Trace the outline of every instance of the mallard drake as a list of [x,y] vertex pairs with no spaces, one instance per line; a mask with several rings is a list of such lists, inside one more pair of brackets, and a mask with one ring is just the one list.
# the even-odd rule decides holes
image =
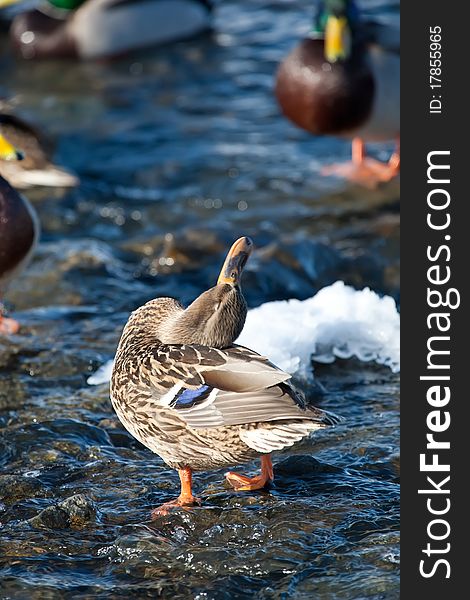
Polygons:
[[[336,165],[325,170],[325,174],[336,174],[367,185],[389,180],[399,173],[400,88],[399,27],[390,23],[384,24],[361,20],[354,0],[325,0],[319,6],[310,37],[302,40],[281,63],[276,74],[275,94],[283,112],[293,123],[315,135],[332,135],[352,138],[352,162],[346,165]],[[397,148],[387,164],[366,157],[365,141],[385,141],[391,139],[397,140]]]
[[179,473],[182,490],[178,498],[154,510],[152,517],[167,513],[171,507],[192,505],[200,502],[192,494],[192,473],[246,462],[261,455],[261,474],[252,478],[231,471],[225,477],[235,490],[259,490],[274,480],[270,453],[290,446],[313,431],[337,423],[337,417],[307,404],[302,394],[291,385],[289,375],[272,364],[268,359],[245,347],[233,344],[243,329],[248,308],[241,290],[241,274],[254,245],[248,237],[242,237],[234,243],[226,258],[216,285],[202,294],[186,308],[172,298],[156,298],[134,311],[124,328],[115,359],[111,380],[110,395],[113,406],[120,420],[129,432]]
[[10,31],[14,46],[22,57],[29,59],[55,57],[67,57],[85,59],[97,59],[117,56],[147,47],[177,41],[191,37],[208,29],[212,6],[210,0],[45,0],[37,9],[24,12],[14,18]]
[[52,146],[37,129],[17,116],[1,108],[0,113],[0,134],[4,134],[7,139],[24,154],[24,160],[0,162],[0,175],[6,178],[15,188],[24,189],[32,186],[67,187],[73,187],[79,184],[78,177],[65,169],[54,165],[51,161]]
[[[36,214],[30,203],[21,195],[0,175],[0,299],[3,294],[10,280],[24,268],[30,259],[39,235],[39,222]],[[18,160],[22,158],[21,154],[0,134],[0,165],[3,161]],[[19,325],[14,319],[3,317],[0,304],[0,334],[12,334],[18,331]]]

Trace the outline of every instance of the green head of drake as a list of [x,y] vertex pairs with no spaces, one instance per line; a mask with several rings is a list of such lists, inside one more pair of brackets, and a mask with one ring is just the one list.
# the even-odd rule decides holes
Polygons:
[[76,9],[83,4],[85,0],[48,0],[48,2],[54,6],[54,7],[65,10],[74,10]]
[[318,5],[310,35],[314,39],[324,39],[324,48],[325,58],[328,62],[333,63],[347,60],[351,54],[353,35],[359,19],[359,11],[354,0],[322,0]]
[[[74,10],[78,8],[82,4],[86,1],[84,0],[47,0],[47,2],[57,8],[65,10]],[[0,9],[15,4],[19,3],[20,0],[0,0]]]

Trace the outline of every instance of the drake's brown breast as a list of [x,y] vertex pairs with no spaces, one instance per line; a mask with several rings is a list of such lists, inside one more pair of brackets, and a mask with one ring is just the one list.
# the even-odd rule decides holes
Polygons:
[[19,194],[9,185],[7,181],[0,176],[0,286],[1,288],[2,278],[6,277],[12,271],[19,267],[21,263],[29,254],[34,244],[35,238],[35,229],[33,220],[30,212],[27,206]]
[[360,48],[354,50],[349,60],[345,62],[329,63],[324,58],[323,40],[303,39],[284,60],[279,67],[276,78],[275,93],[280,106],[285,116],[298,126],[316,135],[326,135],[347,133],[364,124],[371,113],[374,99],[374,80],[365,55]]
[[[18,14],[13,21],[9,32],[13,47],[18,54],[27,59],[32,59],[53,57],[70,58],[77,58],[78,54],[74,38],[70,35],[68,25],[70,19],[56,19],[37,9],[32,9]],[[25,33],[34,33],[33,39],[25,42]]]

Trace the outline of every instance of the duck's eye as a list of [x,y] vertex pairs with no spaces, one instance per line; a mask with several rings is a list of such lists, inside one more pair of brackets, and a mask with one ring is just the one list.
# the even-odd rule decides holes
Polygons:
[[230,274],[230,278],[232,279],[236,279],[237,277],[237,273],[236,271],[232,271]]

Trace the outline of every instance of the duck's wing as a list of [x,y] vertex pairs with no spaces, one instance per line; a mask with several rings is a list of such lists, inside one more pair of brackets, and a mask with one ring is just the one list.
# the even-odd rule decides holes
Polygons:
[[244,347],[236,346],[223,350],[199,346],[162,346],[148,364],[151,370],[149,381],[153,383],[156,399],[160,407],[166,407],[174,412],[191,428],[203,428],[280,421],[304,421],[314,422],[321,428],[336,422],[336,417],[314,407],[308,407],[302,395],[289,384],[290,375],[279,369],[264,357]]

